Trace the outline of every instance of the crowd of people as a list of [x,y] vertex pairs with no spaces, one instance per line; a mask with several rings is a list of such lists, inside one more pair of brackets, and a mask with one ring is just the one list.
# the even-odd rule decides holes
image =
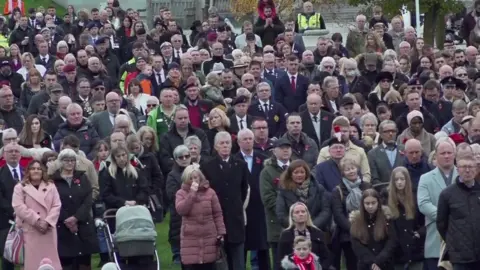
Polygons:
[[[218,259],[225,259],[230,270],[245,270],[248,263],[255,270],[283,269],[412,270],[479,270],[480,266],[480,177],[480,57],[477,47],[456,48],[455,41],[447,38],[441,51],[432,47],[409,26],[405,27],[401,15],[387,20],[380,7],[374,7],[372,20],[360,13],[344,38],[340,33],[318,38],[315,49],[307,49],[301,35],[307,31],[327,28],[321,13],[307,0],[298,16],[280,19],[273,0],[259,0],[257,22],[244,21],[241,34],[212,7],[206,20],[193,22],[189,39],[168,8],[161,8],[151,30],[134,9],[122,10],[118,0],[108,0],[105,9],[77,10],[70,5],[66,14],[57,14],[55,7],[22,9],[16,8],[6,18],[0,19],[0,30],[6,44],[0,47],[0,252],[13,222],[24,233],[24,270],[51,269],[92,270],[92,254],[100,254],[100,266],[111,266],[104,235],[101,231],[103,210],[139,205],[146,206],[157,224],[169,216],[168,242],[172,253],[171,263],[181,265],[183,270],[214,270]],[[469,34],[480,15],[480,0],[474,2],[474,11],[467,13],[463,31]],[[120,260],[132,269],[149,269],[131,257]],[[15,266],[3,258],[2,270],[13,270]]]

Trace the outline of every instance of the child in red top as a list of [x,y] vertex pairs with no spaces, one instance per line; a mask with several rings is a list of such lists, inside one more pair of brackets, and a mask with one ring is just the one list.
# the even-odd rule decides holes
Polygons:
[[302,270],[321,270],[322,268],[320,265],[318,258],[315,254],[311,252],[312,244],[309,238],[309,234],[306,236],[296,236],[294,240],[294,247],[293,254],[285,256],[281,262],[282,269],[291,270],[295,269]]

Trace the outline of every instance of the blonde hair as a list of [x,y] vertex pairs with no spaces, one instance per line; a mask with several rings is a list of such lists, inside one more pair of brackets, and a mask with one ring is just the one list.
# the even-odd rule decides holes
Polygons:
[[147,126],[143,126],[138,130],[136,135],[137,135],[141,142],[143,138],[143,136],[147,133],[151,133],[153,136],[153,141],[152,150],[156,153],[159,149],[157,136],[155,132],[152,127]]
[[340,160],[339,168],[340,166],[341,173],[343,176],[343,171],[349,166],[353,166],[357,168],[358,170],[359,166],[356,161],[352,159],[347,157],[345,157]]
[[[226,128],[226,127],[230,127],[230,121],[225,112],[222,110],[218,108],[214,108],[210,111],[209,115],[213,114],[211,113],[216,113],[221,118],[222,126]],[[211,117],[209,117],[208,122],[208,128],[210,129],[214,128],[213,127],[211,123]]]
[[206,179],[203,173],[201,172],[199,164],[195,163],[193,163],[185,168],[183,172],[181,177],[182,183],[188,184],[192,181],[191,180],[193,173],[198,173],[202,181],[206,180]]
[[[415,218],[416,210],[415,202],[412,189],[412,184],[409,172],[405,167],[401,166],[394,169],[391,174],[390,181],[388,188],[388,205],[390,209],[393,218],[398,218],[400,215],[398,205],[402,204],[405,210],[406,219],[411,220]],[[402,173],[405,178],[405,186],[403,191],[399,192],[396,187],[395,182],[396,178],[395,176],[398,172]]]
[[311,249],[312,245],[311,240],[310,240],[307,238],[303,236],[296,236],[294,239],[293,245],[294,247],[299,244],[302,243],[307,243],[307,244]]
[[300,202],[295,202],[297,203],[292,204],[289,209],[289,226],[284,230],[289,230],[293,228],[295,226],[295,222],[293,219],[293,212],[295,207],[299,205],[304,206],[307,214],[307,217],[306,226],[311,227],[317,228],[313,223],[310,213],[307,207],[304,203]]
[[[113,179],[116,179],[116,175],[118,168],[115,157],[118,153],[125,152],[129,156],[129,152],[126,147],[122,146],[118,146],[118,147],[112,149],[111,152],[111,161],[112,161],[108,167],[108,171],[110,175]],[[138,174],[136,168],[130,163],[130,159],[125,168],[126,172],[126,175],[135,179],[135,181],[138,177]]]
[[26,58],[30,58],[30,59],[32,62],[32,67],[35,67],[35,60],[33,56],[30,52],[26,52],[21,55],[21,63],[23,67],[24,63],[24,62]]

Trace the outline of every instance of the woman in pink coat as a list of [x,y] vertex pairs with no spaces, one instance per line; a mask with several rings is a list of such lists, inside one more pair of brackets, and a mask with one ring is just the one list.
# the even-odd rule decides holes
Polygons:
[[16,215],[16,227],[23,229],[25,243],[24,244],[25,259],[24,270],[37,270],[43,258],[48,258],[52,261],[52,265],[57,270],[62,270],[57,250],[57,236],[56,227],[60,212],[61,206],[60,198],[56,188],[52,181],[48,178],[46,170],[39,161],[34,160],[27,166],[23,181],[15,186],[12,201],[12,206]]
[[204,270],[215,270],[214,266],[219,254],[219,247],[218,242],[223,241],[223,237],[226,233],[222,211],[218,198],[214,190],[209,187],[209,183],[201,172],[197,163],[186,167],[181,178],[183,183],[181,189],[176,192],[175,205],[178,214],[182,216],[182,222],[180,240],[181,251],[180,249],[182,265],[187,269],[195,270],[199,269]]

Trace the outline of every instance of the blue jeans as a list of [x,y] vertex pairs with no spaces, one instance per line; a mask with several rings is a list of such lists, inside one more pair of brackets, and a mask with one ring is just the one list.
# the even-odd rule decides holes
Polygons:
[[229,270],[245,270],[245,258],[244,243],[225,243],[225,248]]
[[180,248],[173,246],[171,246],[172,257],[172,261],[175,262],[181,262],[180,252]]

